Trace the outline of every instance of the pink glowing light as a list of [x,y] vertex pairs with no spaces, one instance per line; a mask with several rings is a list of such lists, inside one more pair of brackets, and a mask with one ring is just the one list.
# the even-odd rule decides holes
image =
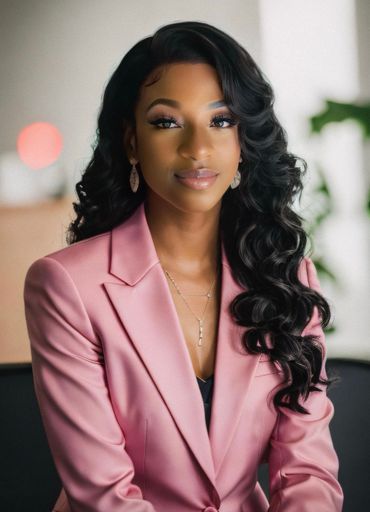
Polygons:
[[17,150],[20,158],[26,165],[32,169],[40,169],[48,166],[55,162],[60,155],[63,146],[62,137],[58,129],[52,124],[45,122],[36,122],[24,127],[20,132],[17,139]]

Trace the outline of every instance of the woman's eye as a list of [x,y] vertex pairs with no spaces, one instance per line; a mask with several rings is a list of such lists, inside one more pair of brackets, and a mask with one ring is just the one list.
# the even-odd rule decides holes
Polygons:
[[220,123],[225,122],[229,123],[230,126],[226,126],[226,128],[233,126],[236,124],[236,120],[231,117],[229,117],[222,115],[220,115],[213,118],[213,122]]
[[[173,123],[177,123],[176,119],[172,117],[161,117],[149,122],[151,124],[160,129],[170,129],[170,125]],[[234,118],[223,115],[218,115],[213,118],[211,122],[218,124],[224,123],[228,123],[230,126],[215,126],[221,128],[228,128],[233,126],[238,123]],[[160,126],[162,125],[168,125],[166,126]]]
[[155,120],[150,122],[150,123],[160,129],[167,129],[168,127],[166,128],[162,126],[159,125],[164,124],[169,124],[176,123],[176,120],[173,118],[168,118],[162,117]]

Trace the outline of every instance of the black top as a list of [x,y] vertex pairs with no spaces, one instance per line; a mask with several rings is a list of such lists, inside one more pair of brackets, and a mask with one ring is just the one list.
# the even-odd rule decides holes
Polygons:
[[214,375],[210,375],[205,381],[197,377],[197,381],[199,385],[200,391],[201,392],[204,404],[206,424],[207,424],[207,429],[209,429],[211,411],[212,401],[213,387]]

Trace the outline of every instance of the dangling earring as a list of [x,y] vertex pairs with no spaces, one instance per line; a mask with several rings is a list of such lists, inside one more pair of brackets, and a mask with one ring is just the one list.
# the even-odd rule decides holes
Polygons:
[[132,163],[132,169],[131,169],[129,181],[130,181],[130,185],[132,192],[136,193],[138,189],[140,180],[139,175],[136,168],[135,163],[129,162]]
[[[234,189],[238,187],[240,183],[241,179],[241,174],[239,170],[240,169],[238,169],[230,185],[231,188]],[[243,161],[241,156],[239,161],[240,163]]]

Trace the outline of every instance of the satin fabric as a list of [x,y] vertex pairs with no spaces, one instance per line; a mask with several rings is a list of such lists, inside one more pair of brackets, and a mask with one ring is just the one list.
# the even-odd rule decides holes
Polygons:
[[[343,494],[337,479],[338,460],[329,431],[329,423],[335,410],[325,391],[312,393],[304,404],[312,414],[304,415],[273,406],[272,397],[283,381],[282,370],[266,356],[246,354],[241,345],[242,328],[234,322],[228,310],[229,302],[244,289],[235,281],[222,244],[221,298],[210,427],[208,433],[204,415],[204,406],[173,300],[150,233],[143,203],[131,217],[110,231],[79,242],[36,260],[28,269],[24,289],[25,311],[31,348],[35,390],[52,455],[64,486],[53,512],[267,512],[336,512],[342,509]],[[298,276],[306,286],[320,290],[312,260],[303,258]],[[269,461],[271,502],[267,499],[256,479],[258,464]],[[316,334],[326,354],[324,336],[316,309],[302,334]],[[324,363],[321,375],[326,375]]]

